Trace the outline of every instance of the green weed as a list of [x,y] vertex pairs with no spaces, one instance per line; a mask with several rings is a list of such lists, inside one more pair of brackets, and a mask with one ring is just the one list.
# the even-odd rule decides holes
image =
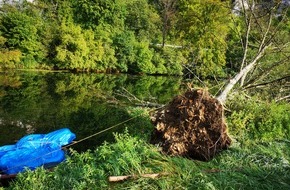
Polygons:
[[234,136],[238,137],[240,141],[270,141],[277,140],[290,139],[290,104],[286,103],[264,102],[259,101],[256,99],[245,99],[237,99],[233,105],[231,105],[231,110],[236,110],[229,114],[228,113],[227,120],[228,124],[230,133]]

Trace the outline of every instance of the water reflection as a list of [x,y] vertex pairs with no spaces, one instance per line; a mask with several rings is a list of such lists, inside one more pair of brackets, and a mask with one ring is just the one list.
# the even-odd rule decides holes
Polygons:
[[[68,127],[76,134],[78,139],[81,139],[103,129],[105,129],[132,117],[128,110],[129,104],[128,97],[124,92],[133,95],[137,100],[148,101],[162,104],[167,102],[174,96],[180,93],[182,79],[175,77],[151,76],[112,75],[102,74],[82,74],[42,72],[13,72],[9,73],[0,73],[0,146],[3,145],[13,143],[24,135],[30,133],[46,133],[59,128]],[[113,130],[85,141],[73,148],[81,150],[96,146],[105,141],[111,141],[113,131],[122,131],[126,127],[133,132],[139,133],[143,130],[151,130],[142,128],[150,122],[148,118],[141,116]]]

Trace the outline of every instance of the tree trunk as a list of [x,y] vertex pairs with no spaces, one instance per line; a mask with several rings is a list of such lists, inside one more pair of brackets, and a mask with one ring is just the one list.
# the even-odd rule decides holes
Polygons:
[[224,104],[226,100],[229,93],[238,81],[246,74],[256,65],[258,60],[262,57],[263,57],[265,51],[269,46],[268,44],[266,47],[265,45],[250,64],[249,64],[245,67],[232,79],[230,81],[226,86],[225,88],[220,94],[217,98],[222,104]]

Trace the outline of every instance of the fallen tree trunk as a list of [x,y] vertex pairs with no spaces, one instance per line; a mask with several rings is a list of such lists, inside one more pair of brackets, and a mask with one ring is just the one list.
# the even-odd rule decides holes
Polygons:
[[225,88],[220,94],[217,98],[222,104],[224,104],[226,100],[229,93],[241,78],[247,74],[256,64],[259,59],[263,56],[265,51],[269,46],[270,45],[263,47],[259,53],[257,55],[252,62],[245,67],[232,79],[229,82],[226,86]]

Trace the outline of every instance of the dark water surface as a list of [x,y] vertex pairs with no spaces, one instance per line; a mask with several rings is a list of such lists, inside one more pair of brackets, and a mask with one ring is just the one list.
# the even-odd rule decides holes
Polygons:
[[[132,103],[141,103],[135,100],[140,100],[163,104],[171,100],[173,96],[179,94],[182,87],[182,79],[178,77],[150,76],[143,76],[96,74],[81,74],[50,72],[36,72],[18,71],[16,72],[0,72],[0,146],[8,144],[13,144],[26,134],[35,133],[46,133],[60,128],[67,127],[78,136],[76,140],[79,140],[97,132],[122,122],[131,117],[128,113],[128,107]],[[126,127],[142,128],[142,125],[148,121],[139,120],[130,123],[84,141],[76,146],[76,149],[82,150],[96,146],[104,142],[112,140],[112,132],[117,131],[122,131]]]

